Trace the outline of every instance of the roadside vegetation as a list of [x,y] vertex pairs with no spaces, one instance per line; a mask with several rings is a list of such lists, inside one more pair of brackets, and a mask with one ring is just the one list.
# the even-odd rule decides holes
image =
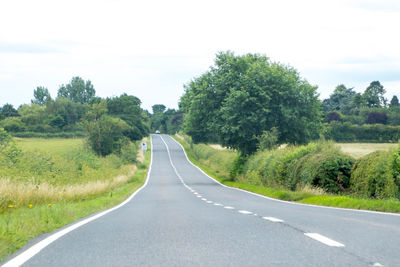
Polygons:
[[239,188],[278,199],[303,203],[336,207],[392,212],[400,212],[399,180],[400,176],[400,148],[373,152],[356,160],[351,156],[342,152],[334,143],[325,141],[315,142],[301,146],[288,146],[281,149],[261,150],[249,157],[244,164],[240,172],[232,176],[232,170],[239,155],[236,151],[227,149],[221,150],[215,149],[208,145],[193,143],[190,137],[182,134],[175,137],[184,147],[190,160],[199,166],[210,175],[226,185]]
[[6,257],[24,245],[31,239],[43,233],[49,232],[90,214],[116,205],[125,199],[144,183],[150,159],[150,152],[144,157],[138,150],[140,141],[128,143],[125,147],[106,156],[101,157],[94,151],[90,147],[84,139],[48,139],[22,138],[12,139],[10,135],[0,128],[0,263]]

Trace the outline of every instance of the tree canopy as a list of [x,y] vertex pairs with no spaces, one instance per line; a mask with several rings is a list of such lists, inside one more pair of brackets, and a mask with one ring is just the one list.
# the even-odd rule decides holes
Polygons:
[[31,102],[33,103],[31,104],[36,104],[42,106],[46,105],[51,99],[50,93],[49,92],[47,88],[39,86],[38,88],[34,90],[34,98]]
[[58,91],[58,97],[64,97],[69,99],[74,102],[81,103],[81,104],[88,103],[94,99],[95,98],[95,94],[96,92],[90,80],[88,80],[85,82],[82,78],[78,77],[73,77],[69,84],[65,85],[61,85]]
[[214,66],[208,71],[185,86],[186,92],[181,98],[180,107],[186,111],[184,122],[184,129],[196,142],[219,141],[222,145],[239,150],[242,155],[248,155],[256,151],[261,135],[275,127],[279,133],[277,142],[284,143],[304,143],[318,136],[321,123],[320,103],[318,99],[317,88],[311,85],[300,77],[296,70],[288,66],[271,62],[266,56],[255,54],[249,54],[241,56],[237,56],[228,51],[217,54]]

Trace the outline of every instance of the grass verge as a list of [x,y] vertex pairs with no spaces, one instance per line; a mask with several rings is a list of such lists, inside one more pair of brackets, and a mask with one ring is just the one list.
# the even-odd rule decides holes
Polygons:
[[28,241],[41,234],[51,232],[70,223],[94,213],[114,206],[120,203],[127,198],[134,192],[143,185],[147,175],[147,170],[150,163],[150,144],[148,144],[149,150],[147,150],[144,162],[138,164],[136,172],[131,176],[127,182],[105,193],[74,201],[63,201],[54,203],[50,203],[29,207],[30,206],[21,207],[17,209],[11,208],[0,214],[0,262],[4,261],[8,256],[27,244]]
[[199,167],[210,176],[222,183],[228,186],[242,189],[251,192],[277,199],[288,201],[292,201],[305,204],[354,209],[375,211],[396,213],[400,213],[400,201],[393,199],[376,200],[374,199],[362,199],[349,196],[330,195],[328,194],[318,195],[312,192],[304,191],[293,191],[271,188],[269,187],[252,185],[233,181],[226,177],[221,177],[216,170],[212,169],[199,159],[195,154],[189,143],[184,139],[174,136],[174,139],[180,143],[183,146],[188,157],[191,162]]

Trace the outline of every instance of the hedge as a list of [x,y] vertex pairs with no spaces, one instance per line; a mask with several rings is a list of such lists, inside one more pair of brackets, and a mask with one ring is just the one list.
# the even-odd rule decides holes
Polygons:
[[378,143],[382,142],[397,143],[400,138],[400,126],[395,126],[379,124],[372,124],[356,125],[349,122],[345,122],[343,123],[334,121],[329,124],[325,124],[325,133],[324,131],[325,138],[339,142],[371,142]]

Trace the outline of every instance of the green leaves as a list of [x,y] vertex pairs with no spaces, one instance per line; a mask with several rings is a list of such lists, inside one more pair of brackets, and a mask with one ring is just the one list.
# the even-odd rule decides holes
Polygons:
[[320,104],[317,98],[316,88],[310,85],[299,77],[297,71],[290,67],[270,62],[267,57],[256,54],[249,54],[241,56],[236,56],[230,51],[220,53],[216,56],[215,65],[208,72],[195,79],[185,86],[187,92],[182,96],[180,105],[186,113],[184,121],[184,130],[192,137],[194,142],[218,142],[225,146],[239,150],[242,155],[254,153],[257,149],[259,137],[265,132],[276,126],[279,130],[278,143],[288,142],[293,143],[304,143],[313,138],[317,138],[320,130]]

